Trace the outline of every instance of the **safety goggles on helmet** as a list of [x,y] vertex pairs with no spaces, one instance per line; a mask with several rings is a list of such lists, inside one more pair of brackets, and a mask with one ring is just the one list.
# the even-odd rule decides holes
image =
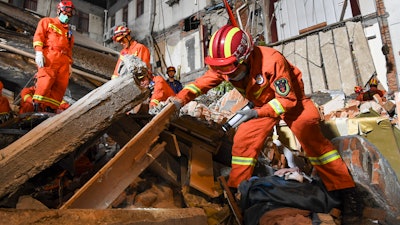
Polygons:
[[61,10],[60,11],[60,12],[66,15],[70,16],[75,15],[75,8],[72,2],[73,1],[62,1],[58,4],[57,9]]

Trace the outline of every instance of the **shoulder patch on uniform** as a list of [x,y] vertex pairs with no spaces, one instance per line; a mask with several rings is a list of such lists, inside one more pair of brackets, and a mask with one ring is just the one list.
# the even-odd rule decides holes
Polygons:
[[285,78],[281,78],[277,80],[274,83],[275,88],[277,93],[282,96],[287,96],[290,90],[289,83],[288,85],[288,80]]

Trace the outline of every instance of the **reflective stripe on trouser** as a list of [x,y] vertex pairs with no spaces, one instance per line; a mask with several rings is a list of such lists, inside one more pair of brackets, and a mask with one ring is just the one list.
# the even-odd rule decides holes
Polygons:
[[266,137],[268,136],[274,125],[279,120],[268,117],[261,118],[252,119],[240,125],[237,130],[234,138],[234,142],[232,148],[232,168],[229,177],[228,182],[228,186],[237,188],[240,183],[241,182],[250,178],[254,170],[254,166],[258,157],[259,153],[263,147]]
[[349,171],[346,165],[336,150],[335,146],[322,134],[320,126],[320,116],[318,111],[314,104],[310,99],[302,100],[302,105],[303,111],[296,113],[296,110],[292,110],[290,114],[285,114],[283,118],[297,138],[303,149],[312,162],[315,169],[316,169],[319,176],[322,180],[328,191],[336,190],[354,187],[355,184]]
[[66,90],[68,86],[69,78],[69,58],[65,55],[54,51],[50,51],[46,57],[46,62],[45,67],[39,68],[35,78],[37,78],[36,85],[36,89],[33,98],[35,101],[40,103],[53,109],[57,109],[59,106],[64,96]]

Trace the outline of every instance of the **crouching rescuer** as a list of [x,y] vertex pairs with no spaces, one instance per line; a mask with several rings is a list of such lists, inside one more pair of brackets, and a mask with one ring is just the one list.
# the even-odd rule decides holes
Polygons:
[[331,142],[323,136],[319,125],[320,117],[318,110],[311,99],[305,96],[301,70],[293,65],[279,52],[272,48],[263,46],[254,46],[248,34],[239,28],[231,25],[225,25],[212,35],[209,47],[209,55],[204,59],[209,68],[205,74],[186,86],[174,97],[169,98],[178,108],[215,87],[225,80],[231,82],[236,89],[246,98],[254,104],[254,108],[249,108],[236,112],[243,115],[240,123],[236,124],[237,129],[233,140],[231,170],[228,181],[228,187],[237,188],[241,182],[249,179],[252,175],[259,154],[262,149],[265,140],[271,132],[273,128],[281,119],[285,121],[299,141],[301,145],[328,191],[340,190],[355,187],[353,179],[339,153]]

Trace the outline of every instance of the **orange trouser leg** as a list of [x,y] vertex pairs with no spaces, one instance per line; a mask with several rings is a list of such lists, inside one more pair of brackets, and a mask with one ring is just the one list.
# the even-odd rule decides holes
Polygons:
[[[43,96],[49,96],[52,87],[55,81],[55,73],[53,69],[49,67],[41,67],[43,68],[39,68],[37,73],[36,76],[36,83],[35,85],[36,87],[34,95]],[[39,101],[41,100],[35,99],[35,101]]]
[[51,90],[49,97],[55,101],[50,107],[54,109],[57,109],[62,101],[69,82],[69,64],[62,64],[62,65],[59,69],[56,76],[56,79]]
[[[297,138],[308,157],[319,157],[336,149],[332,143],[322,134],[320,127],[320,118],[319,113],[313,102],[308,99],[302,101],[303,105],[298,105],[298,110],[294,109],[289,115],[285,115],[284,119],[294,134]],[[354,187],[355,185],[346,165],[340,156],[332,161],[323,162],[318,165],[313,165],[317,171],[328,191],[336,190]]]
[[251,177],[254,170],[254,165],[262,148],[267,137],[271,133],[273,126],[280,120],[267,117],[252,119],[240,125],[234,137],[234,140],[232,148],[232,167],[228,181],[228,186],[237,188],[240,183],[245,180]]

